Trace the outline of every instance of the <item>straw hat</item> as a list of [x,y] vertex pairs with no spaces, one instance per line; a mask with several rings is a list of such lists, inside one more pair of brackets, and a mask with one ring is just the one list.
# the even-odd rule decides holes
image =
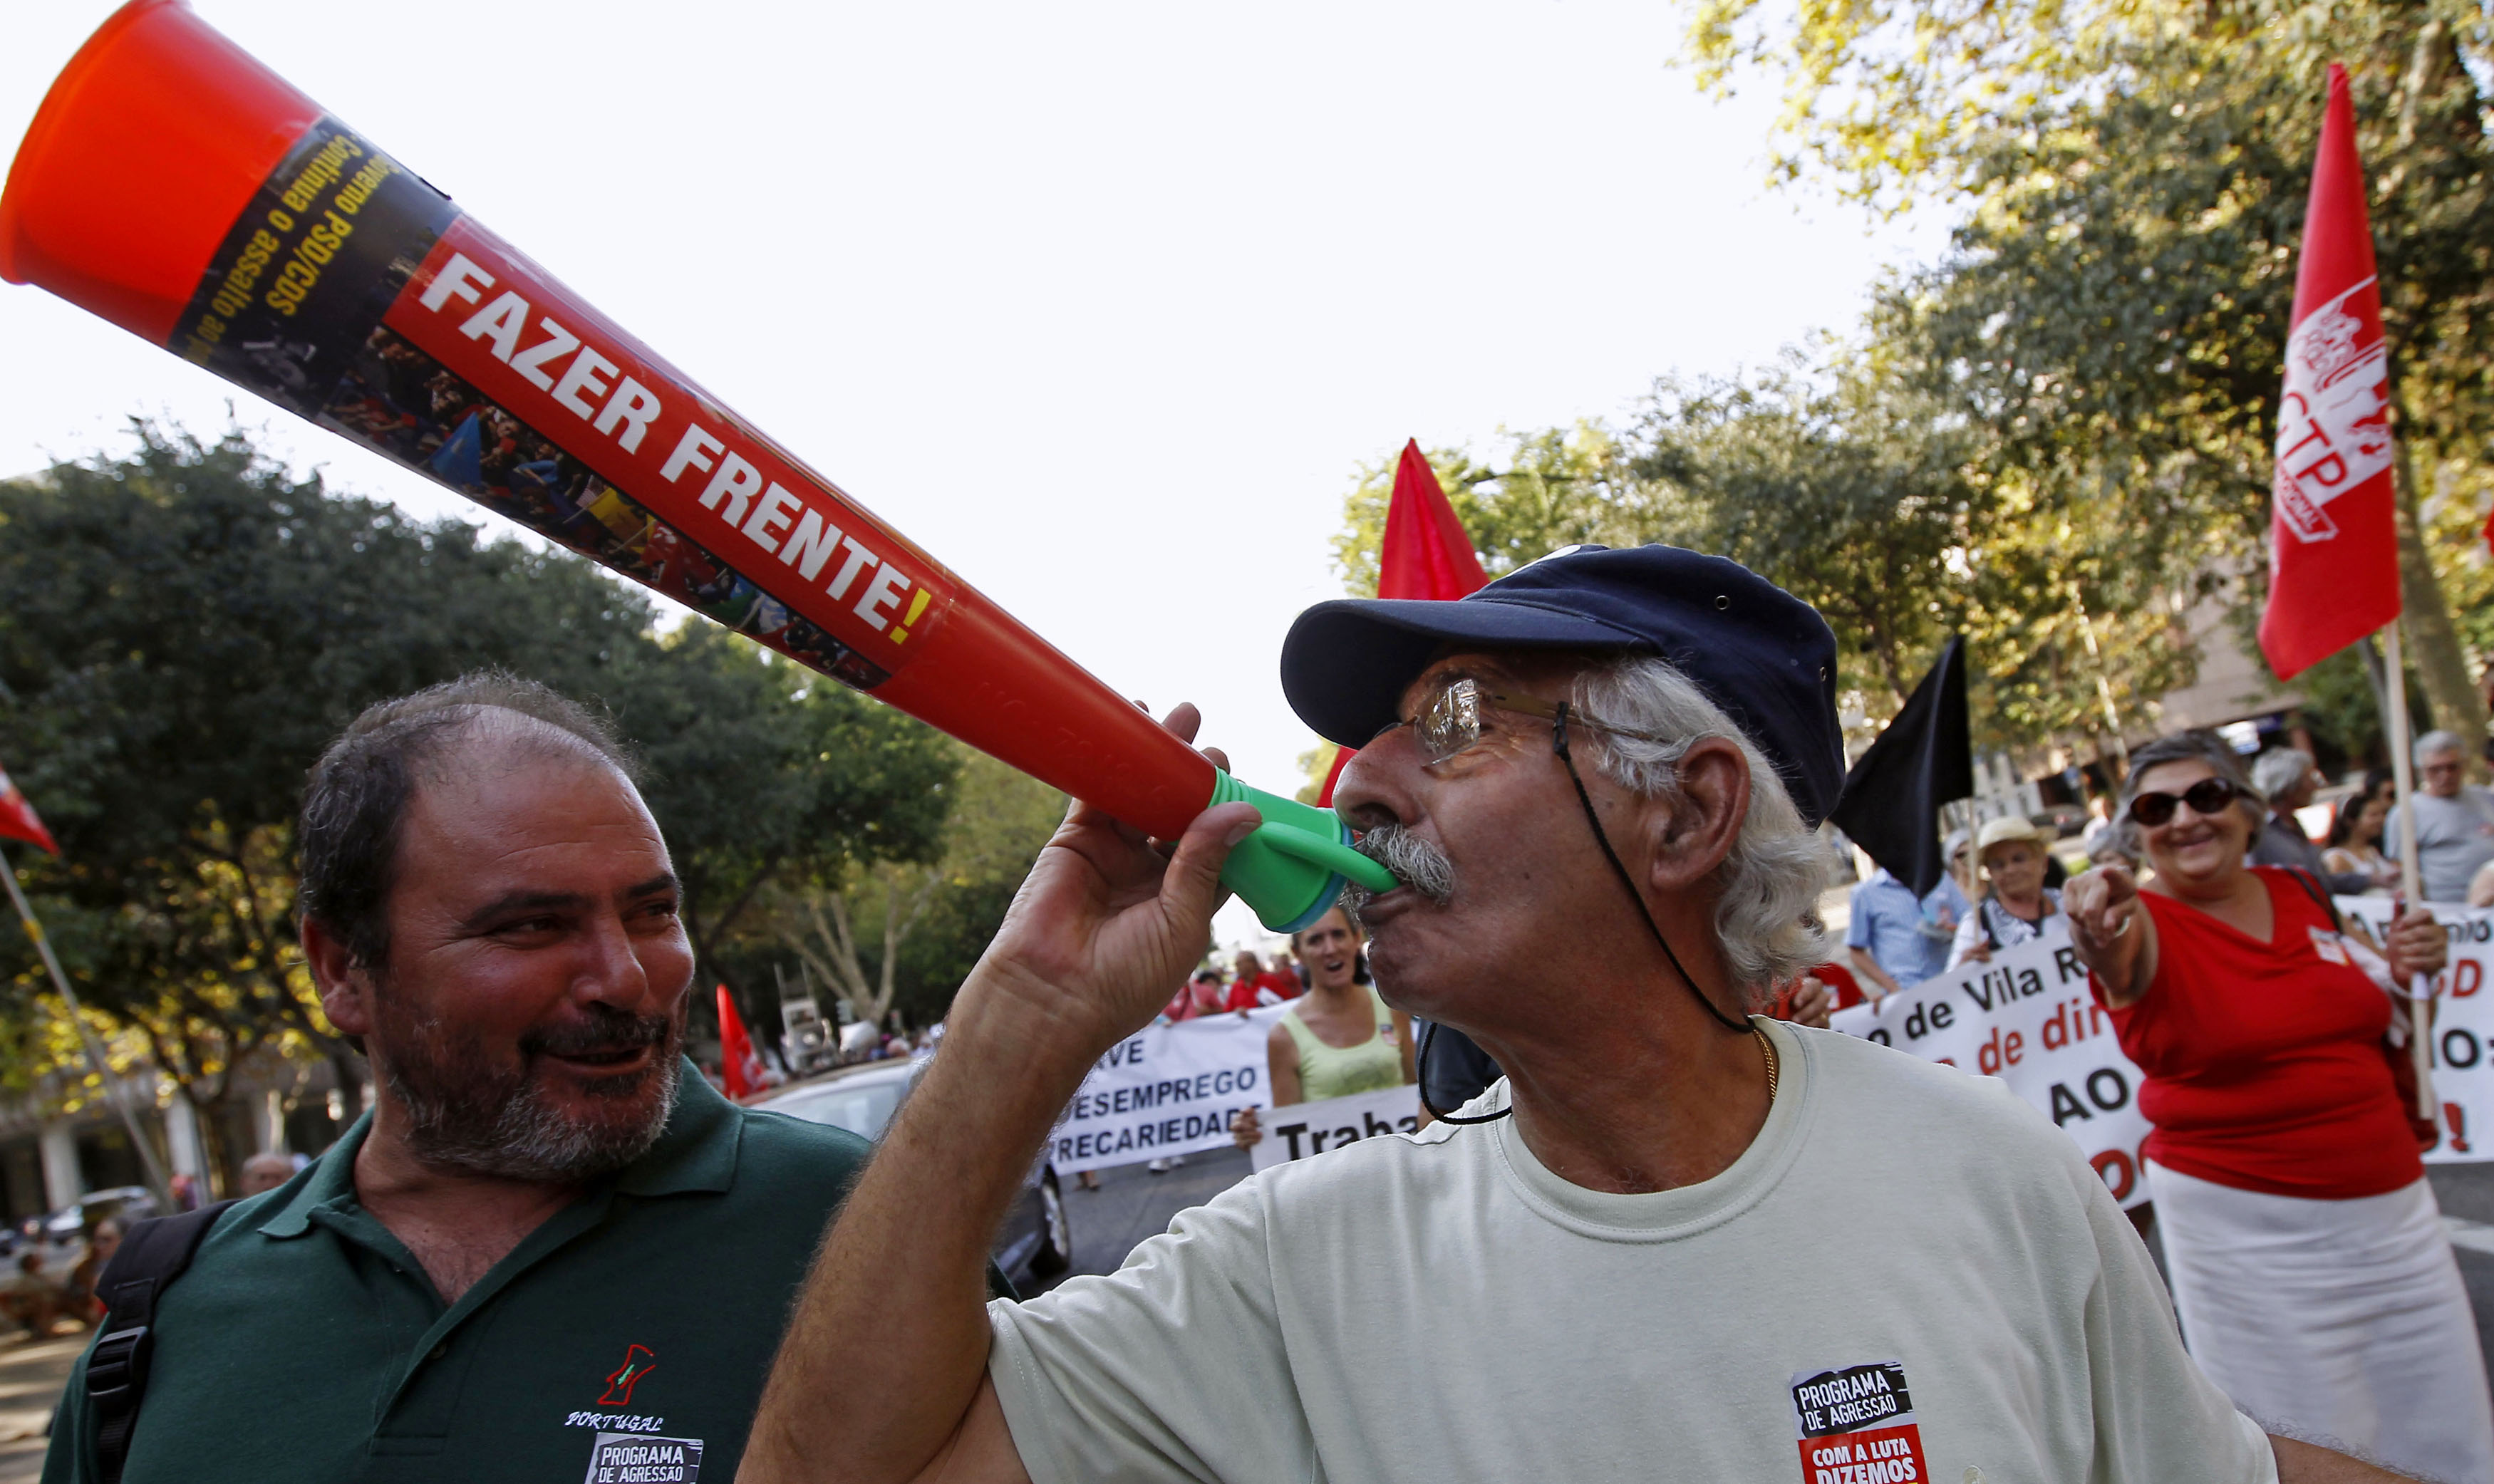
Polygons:
[[2048,843],[2049,835],[2025,817],[2012,815],[1988,822],[1982,827],[1976,840],[1976,853],[1979,860],[1996,845],[2014,842],[2029,843],[2041,847]]

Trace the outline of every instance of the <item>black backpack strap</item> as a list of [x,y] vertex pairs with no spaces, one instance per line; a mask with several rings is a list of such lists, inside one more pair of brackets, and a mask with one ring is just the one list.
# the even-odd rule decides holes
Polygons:
[[96,1419],[98,1473],[104,1484],[119,1484],[148,1376],[157,1303],[164,1290],[186,1269],[199,1244],[232,1199],[189,1212],[135,1223],[98,1280],[95,1292],[108,1307],[84,1373],[86,1401]]
[[2323,884],[2312,872],[2302,867],[2289,865],[2279,867],[2292,877],[2328,917],[2334,928],[2344,932],[2346,924],[2334,902],[2327,893]]

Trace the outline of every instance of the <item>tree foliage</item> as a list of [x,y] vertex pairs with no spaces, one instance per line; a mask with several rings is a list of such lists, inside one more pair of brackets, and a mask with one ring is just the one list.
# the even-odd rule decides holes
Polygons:
[[[14,856],[83,999],[205,1107],[228,1097],[236,1069],[256,1055],[326,1056],[351,1090],[361,1063],[322,1016],[293,936],[293,818],[308,765],[365,705],[487,665],[505,667],[611,711],[650,766],[647,796],[687,884],[686,918],[707,971],[733,977],[753,902],[777,883],[940,854],[958,752],[926,727],[695,620],[661,636],[645,598],[574,557],[481,537],[462,522],[414,522],[388,506],[293,479],[235,435],[214,444],[142,428],[135,451],[0,484],[0,754],[60,839],[62,857]],[[31,954],[14,934],[0,937],[0,981],[11,987],[0,1042],[28,1054],[9,1070],[25,1086],[69,1047]]]
[[362,705],[485,664],[534,656],[531,669],[568,689],[592,689],[648,621],[640,602],[574,563],[477,537],[467,526],[414,524],[387,507],[292,480],[235,437],[211,446],[147,429],[130,458],[55,467],[44,476],[0,485],[0,749],[62,843],[60,862],[19,856],[90,1005],[138,1032],[161,1066],[205,1104],[222,1100],[232,1069],[258,1049],[331,1056],[350,1087],[359,1079],[345,1045],[320,1015],[291,933],[291,820],[307,765]]
[[753,1009],[761,992],[727,950],[759,898],[776,884],[834,877],[861,863],[931,861],[939,850],[958,756],[931,729],[707,622],[687,621],[661,642],[646,645],[614,674],[602,693],[623,731],[635,741],[650,771],[643,790],[685,885],[684,923],[704,973],[716,976]]
[[953,994],[991,939],[1019,884],[1065,814],[1066,796],[1009,767],[957,743],[947,742],[959,771],[943,788],[947,809],[939,853],[927,860],[850,861],[829,875],[783,894],[776,906],[777,931],[816,984],[828,985],[855,1018],[880,1023],[895,1007],[921,1024],[943,1017]]
[[[2465,728],[2484,721],[2470,667],[2494,656],[2493,581],[2476,532],[2494,498],[2482,450],[2494,429],[2494,196],[2488,192],[2486,13],[2448,1],[2319,6],[2269,0],[1849,0],[1837,5],[1692,0],[1686,54],[1707,84],[1727,89],[1762,78],[1784,95],[1774,167],[1785,179],[1811,173],[1877,210],[1942,209],[1956,225],[1939,260],[1883,281],[1856,336],[1728,379],[1665,379],[1633,427],[1502,436],[1506,459],[1437,456],[1456,505],[1495,571],[1567,540],[1668,539],[1735,556],[1812,602],[1832,621],[1846,657],[1848,718],[1874,723],[1900,700],[1947,631],[1968,636],[1979,742],[2019,747],[2153,723],[2152,699],[2192,681],[2211,612],[2229,612],[2242,640],[2264,600],[2273,414],[2327,62],[2343,60],[2353,76],[2399,398],[2402,571],[2411,655],[2437,722]],[[1390,473],[1381,462],[1352,494],[1339,558],[1353,591],[1366,591]],[[2354,747],[2369,741],[2349,710],[2352,655],[2312,680],[2313,700]]]
[[2470,542],[2429,539],[2422,504],[2462,502],[2480,513],[2494,493],[2482,470],[2494,323],[2494,198],[2487,191],[2485,13],[2452,4],[2319,6],[2238,0],[2205,5],[1895,0],[1786,11],[1752,0],[1703,0],[1692,15],[1688,47],[1704,77],[1721,87],[1759,73],[1785,91],[1779,169],[1818,171],[1860,197],[1892,209],[1932,205],[1960,219],[1944,259],[1886,286],[1870,318],[1868,353],[1988,436],[1987,466],[2026,485],[2035,511],[2080,534],[2094,564],[2171,606],[2225,592],[2248,613],[2264,598],[2270,439],[2327,63],[2344,61],[2353,80],[2399,402],[2405,591],[2414,651],[2436,713],[2448,725],[2483,721],[2448,600]]
[[[1563,545],[1581,542],[1623,543],[1651,523],[1646,487],[1627,465],[1628,452],[1609,427],[1582,420],[1572,427],[1519,434],[1501,429],[1504,456],[1494,463],[1477,460],[1463,449],[1432,448],[1427,457],[1492,580]],[[1346,502],[1345,525],[1332,543],[1336,567],[1353,596],[1374,596],[1379,588],[1377,564],[1399,453],[1361,466]]]
[[[1968,635],[1976,661],[1978,740],[2008,748],[2108,733],[2100,677],[2120,708],[2191,680],[2196,653],[2153,584],[2103,552],[2104,531],[2039,509],[2032,481],[1994,473],[1989,434],[1895,371],[1893,362],[1829,341],[1816,363],[1799,354],[1739,378],[1663,378],[1625,432],[1593,424],[1531,435],[1504,434],[1496,460],[1442,450],[1431,458],[1493,576],[1571,541],[1668,542],[1733,557],[1820,608],[1840,640],[1847,720],[1866,737],[1898,709],[1951,632]],[[1350,495],[1336,551],[1350,590],[1370,592],[1392,467],[1381,460]],[[1331,758],[1322,750],[1305,761],[1315,781]]]
[[1798,358],[1742,379],[1667,378],[1657,385],[1640,424],[1635,469],[1658,486],[1657,535],[1741,560],[1819,609],[1839,634],[1858,681],[1880,696],[1882,713],[1900,707],[1951,629],[1963,624],[1966,591],[1950,570],[1985,522],[1992,492],[1969,464],[1969,439],[1932,426],[1931,409],[1871,376],[1814,377]]

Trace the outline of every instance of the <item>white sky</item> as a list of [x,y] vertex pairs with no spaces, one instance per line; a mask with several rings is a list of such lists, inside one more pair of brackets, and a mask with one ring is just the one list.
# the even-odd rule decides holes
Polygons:
[[[1403,442],[1484,444],[1498,432],[1619,413],[1661,372],[1730,372],[1819,327],[1850,328],[1876,269],[1935,245],[1936,223],[1873,231],[1849,208],[1763,185],[1770,97],[1713,105],[1670,66],[1681,10],[1650,0],[1627,3],[1141,5],[654,3],[446,0],[403,7],[194,0],[202,15],[1110,683],[1158,707],[1193,698],[1243,779],[1288,793],[1313,737],[1282,701],[1274,662],[1291,618],[1341,590],[1326,553],[1356,466]],[[336,487],[513,530],[494,516],[36,290],[0,286],[0,473],[125,443],[123,419],[157,414],[211,435],[235,411],[299,469],[321,467]],[[16,6],[0,58],[0,141],[18,138],[53,75],[113,5],[105,0]],[[1233,906],[1224,936],[1253,928]]]

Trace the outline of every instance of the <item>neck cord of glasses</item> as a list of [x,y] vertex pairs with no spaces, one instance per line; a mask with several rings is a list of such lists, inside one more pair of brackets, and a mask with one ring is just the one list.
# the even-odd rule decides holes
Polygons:
[[[1565,767],[1597,843],[1681,982],[1715,1021],[1733,1034],[1757,1035],[1753,1023],[1725,1015],[1688,974],[1654,919],[1634,882],[1609,841],[1572,760],[1567,729],[1569,703],[1560,702],[1554,718],[1553,748]],[[1511,1105],[1487,1114],[1467,1116],[1442,1111],[1429,1102],[1426,1089],[1428,1055],[1436,1035],[1436,1022],[1432,1021],[1419,1048],[1416,1069],[1422,1105],[1438,1120],[1459,1125],[1481,1124],[1510,1115]],[[1768,1050],[1771,1079],[1774,1075],[1772,1046]]]

